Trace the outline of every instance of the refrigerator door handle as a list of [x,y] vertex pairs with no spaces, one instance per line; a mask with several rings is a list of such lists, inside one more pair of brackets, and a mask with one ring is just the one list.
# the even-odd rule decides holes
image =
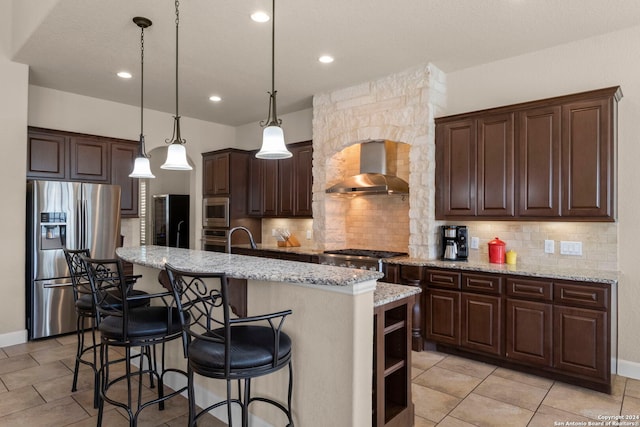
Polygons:
[[68,282],[64,283],[48,283],[43,285],[43,288],[64,288],[72,286],[72,284],[71,282]]
[[82,239],[82,244],[81,249],[88,248],[88,237],[87,235],[88,233],[86,229],[88,222],[88,215],[87,200],[83,198],[82,203],[82,227],[81,231]]

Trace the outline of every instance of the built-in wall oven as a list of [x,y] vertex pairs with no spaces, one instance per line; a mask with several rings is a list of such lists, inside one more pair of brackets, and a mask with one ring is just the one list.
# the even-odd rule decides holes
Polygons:
[[209,197],[203,199],[203,210],[202,219],[203,223],[202,226],[205,227],[228,228],[230,225],[230,207],[229,198],[225,197]]
[[226,252],[227,243],[228,239],[228,229],[202,229],[201,249],[206,251],[221,252]]

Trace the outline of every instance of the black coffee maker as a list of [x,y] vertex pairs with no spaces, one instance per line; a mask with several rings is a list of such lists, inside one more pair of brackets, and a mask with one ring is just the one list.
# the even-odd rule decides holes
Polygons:
[[442,243],[441,259],[449,261],[466,261],[468,257],[468,231],[466,226],[446,225],[441,227]]

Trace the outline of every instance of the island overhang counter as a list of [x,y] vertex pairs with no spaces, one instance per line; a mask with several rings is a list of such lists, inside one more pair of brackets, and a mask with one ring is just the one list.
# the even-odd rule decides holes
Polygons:
[[[285,320],[284,330],[293,340],[293,397],[292,406],[295,425],[308,427],[331,425],[349,427],[371,425],[372,401],[371,397],[373,346],[373,295],[377,280],[383,276],[380,272],[360,270],[231,254],[154,246],[117,248],[117,256],[134,264],[134,272],[143,276],[136,284],[136,288],[149,291],[158,291],[158,274],[167,262],[180,269],[195,272],[224,272],[229,278],[247,280],[247,306],[248,316],[291,309],[294,313]],[[286,401],[287,371],[283,371],[252,381],[252,394],[263,394],[282,402]],[[223,398],[225,387],[224,381],[197,378],[196,390],[197,402],[201,406]],[[251,405],[252,426],[285,425],[281,412],[259,402]],[[181,367],[186,366],[180,342],[173,342],[169,348],[168,363]],[[226,408],[213,413],[225,422]]]

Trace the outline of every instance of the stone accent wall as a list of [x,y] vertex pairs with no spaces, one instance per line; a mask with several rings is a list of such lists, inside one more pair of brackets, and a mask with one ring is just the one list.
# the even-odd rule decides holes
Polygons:
[[[313,105],[314,185],[313,189],[314,239],[317,247],[324,249],[359,247],[408,251],[414,257],[431,258],[437,256],[438,247],[437,223],[434,218],[435,184],[434,110],[443,104],[445,97],[445,74],[431,64],[426,64],[376,80],[339,90],[314,96]],[[324,192],[327,187],[354,173],[353,153],[342,150],[368,140],[387,140],[409,145],[408,159],[410,196],[404,198],[397,196],[329,196]],[[407,165],[406,149],[399,149],[398,175]]]

